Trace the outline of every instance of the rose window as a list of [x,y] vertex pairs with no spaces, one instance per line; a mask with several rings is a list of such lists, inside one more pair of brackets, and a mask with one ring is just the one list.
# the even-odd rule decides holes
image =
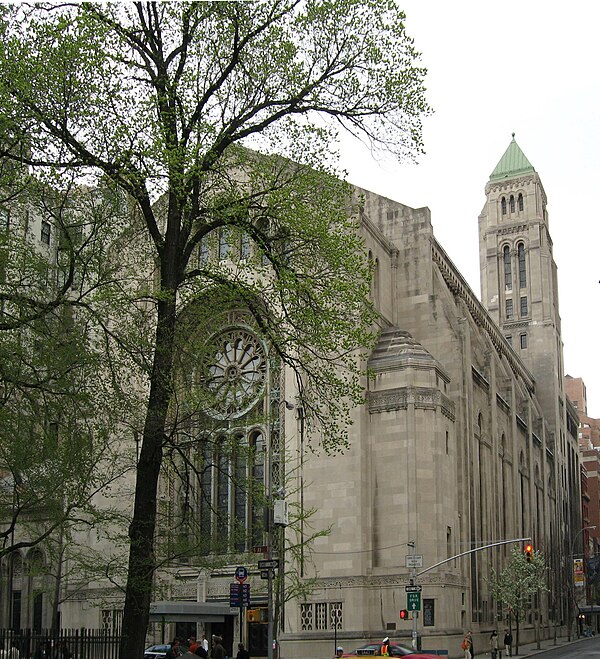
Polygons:
[[264,346],[257,336],[245,327],[230,327],[215,334],[209,342],[208,360],[205,369],[204,381],[213,398],[209,414],[218,419],[238,418],[248,412],[261,398],[264,390],[267,368],[267,358]]

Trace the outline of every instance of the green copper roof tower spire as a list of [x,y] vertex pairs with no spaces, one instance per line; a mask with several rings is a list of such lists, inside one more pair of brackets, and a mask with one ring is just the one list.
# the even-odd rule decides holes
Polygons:
[[499,162],[490,176],[490,181],[496,181],[516,176],[530,172],[535,172],[535,170],[518,145],[515,140],[515,133],[512,133],[512,140]]

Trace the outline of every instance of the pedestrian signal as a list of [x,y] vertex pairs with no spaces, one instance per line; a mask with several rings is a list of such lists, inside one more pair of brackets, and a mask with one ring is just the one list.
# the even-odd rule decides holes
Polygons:
[[526,559],[529,564],[532,560],[532,556],[533,548],[531,544],[527,544],[525,548],[525,553]]
[[407,609],[404,609],[400,610],[399,616],[401,620],[407,620],[409,617],[409,613]]

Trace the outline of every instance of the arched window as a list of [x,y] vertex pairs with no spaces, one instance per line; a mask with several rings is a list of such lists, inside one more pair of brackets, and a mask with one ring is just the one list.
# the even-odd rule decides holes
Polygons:
[[511,262],[510,249],[508,245],[505,245],[503,249],[504,278],[505,289],[512,289],[512,273]]
[[518,255],[519,277],[519,288],[525,288],[527,284],[526,276],[526,272],[525,251],[523,243],[519,243],[517,249]]
[[518,207],[518,211],[523,211],[524,209],[524,205],[523,194],[521,193],[519,193],[517,203]]
[[510,208],[510,212],[513,213],[515,212],[515,200],[514,195],[510,195],[510,202],[509,200]]
[[502,215],[506,215],[507,207],[506,202],[506,198],[504,197],[502,197],[501,202],[501,209]]

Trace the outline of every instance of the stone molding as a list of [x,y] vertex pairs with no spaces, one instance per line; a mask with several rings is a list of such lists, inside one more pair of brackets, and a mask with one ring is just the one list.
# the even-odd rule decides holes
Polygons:
[[[372,576],[359,576],[339,578],[318,578],[315,583],[315,590],[338,589],[361,587],[383,587],[387,586],[396,587],[403,587],[410,584],[410,575],[408,574],[396,574]],[[446,574],[434,575],[428,574],[417,578],[420,585],[440,586],[444,585],[459,586],[465,586],[467,582],[464,578],[453,574]]]
[[455,404],[448,397],[437,389],[432,388],[407,386],[383,391],[368,391],[368,408],[370,414],[407,409],[408,405],[413,405],[417,408],[435,410],[439,408],[443,414],[453,421],[455,420]]

